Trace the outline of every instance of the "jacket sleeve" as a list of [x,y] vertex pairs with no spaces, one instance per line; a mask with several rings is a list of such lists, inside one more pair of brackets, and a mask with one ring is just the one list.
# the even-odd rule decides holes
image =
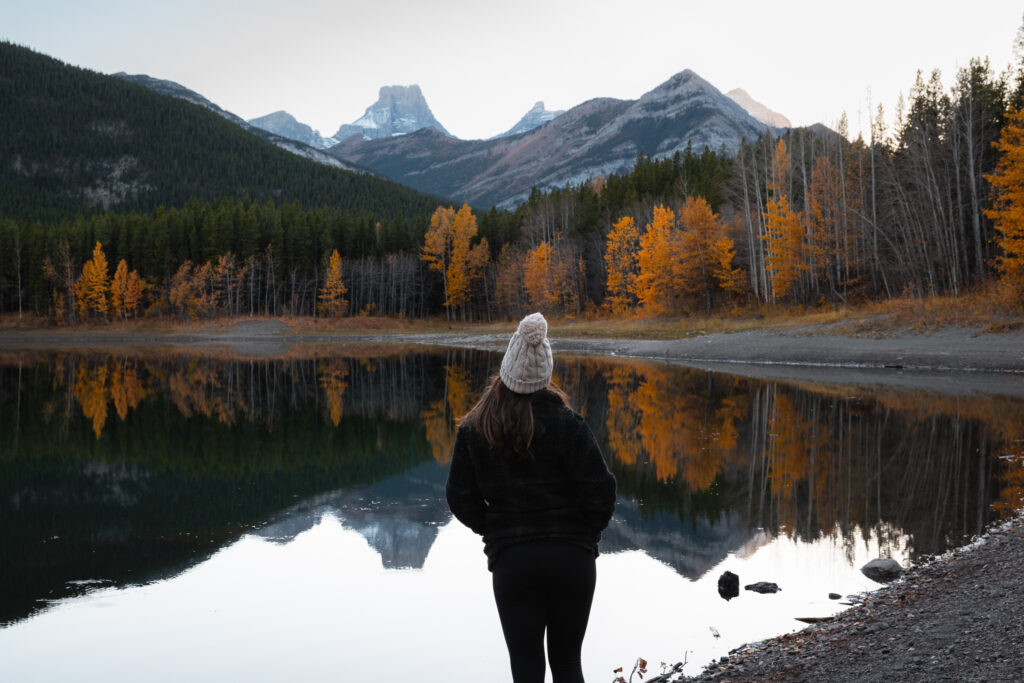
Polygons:
[[616,496],[616,480],[608,468],[595,437],[582,417],[577,417],[577,437],[575,447],[576,456],[571,476],[574,482],[578,503],[589,526],[595,531],[600,531],[607,527],[614,511]]
[[477,534],[483,534],[487,508],[487,504],[481,492],[468,448],[468,437],[463,429],[459,429],[457,435],[446,485],[446,497],[450,510],[457,519]]

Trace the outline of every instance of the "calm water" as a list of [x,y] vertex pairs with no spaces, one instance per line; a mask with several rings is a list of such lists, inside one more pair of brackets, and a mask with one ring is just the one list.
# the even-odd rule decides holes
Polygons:
[[[125,355],[5,354],[0,364],[0,680],[363,680],[391,680],[408,672],[422,682],[506,678],[507,662],[479,538],[451,519],[442,495],[456,417],[468,409],[501,355],[486,352],[384,353],[380,347],[265,360],[144,353]],[[612,680],[611,670],[642,656],[652,662],[690,659],[689,673],[741,643],[796,629],[794,617],[825,616],[842,608],[826,596],[876,588],[858,569],[879,554],[907,562],[960,544],[1024,497],[1024,404],[1019,400],[751,380],[658,364],[561,357],[554,374],[596,433],[620,485],[617,512],[602,541],[597,592],[584,657],[589,681]],[[717,595],[717,577],[727,569],[739,574],[741,584],[774,580],[783,590],[774,596],[746,592],[728,603]]]

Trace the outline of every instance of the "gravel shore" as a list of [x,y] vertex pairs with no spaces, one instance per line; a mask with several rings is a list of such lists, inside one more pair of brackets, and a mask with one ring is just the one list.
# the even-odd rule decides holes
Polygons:
[[1024,516],[1000,524],[970,544],[910,569],[899,580],[866,596],[864,602],[836,616],[833,620],[813,625],[801,631],[741,647],[694,678],[655,676],[648,683],[674,680],[759,681],[1024,681],[1024,539]]

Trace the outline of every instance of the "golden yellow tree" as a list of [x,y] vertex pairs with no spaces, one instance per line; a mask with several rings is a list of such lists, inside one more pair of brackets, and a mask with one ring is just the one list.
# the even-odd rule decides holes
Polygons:
[[637,257],[640,239],[638,230],[632,217],[626,216],[614,224],[609,232],[606,243],[605,259],[607,275],[607,295],[606,300],[613,313],[622,313],[633,309],[636,302],[636,296],[634,291],[638,268]]
[[532,307],[544,310],[549,310],[551,304],[557,301],[557,295],[553,286],[553,248],[545,241],[541,241],[539,245],[528,251],[525,257],[523,268],[524,287]]
[[136,317],[140,306],[141,308],[143,292],[146,286],[145,281],[141,278],[136,270],[133,270],[128,273],[126,285],[122,297],[122,306],[126,317],[130,315]]
[[766,225],[764,239],[767,243],[766,263],[774,298],[783,298],[791,294],[802,273],[808,269],[804,254],[804,242],[805,228],[799,213],[792,211],[787,198],[783,196],[780,200],[769,199],[765,215]]
[[348,302],[343,296],[348,292],[343,280],[342,261],[338,251],[334,249],[330,255],[324,285],[319,294],[321,312],[328,316],[338,318],[347,311]]
[[1009,111],[999,141],[994,145],[1000,150],[1000,157],[994,173],[984,176],[993,186],[995,196],[992,208],[984,213],[994,221],[994,226],[999,235],[996,241],[1002,252],[996,262],[1002,281],[1014,296],[1015,301],[1019,306],[1024,294],[1024,108]]
[[110,285],[110,308],[116,318],[126,319],[125,312],[124,301],[128,285],[128,273],[127,264],[125,260],[121,258],[115,271],[114,277]]
[[679,251],[675,276],[682,291],[691,297],[703,297],[707,311],[711,308],[713,291],[719,289],[726,292],[739,292],[742,288],[742,271],[733,266],[735,252],[734,241],[727,236],[726,225],[703,197],[688,197],[677,216],[681,233]]
[[527,251],[523,261],[523,283],[530,306],[546,311],[573,305],[577,301],[572,283],[574,272],[571,263],[565,254],[546,242],[542,242],[538,246]]
[[453,308],[462,306],[469,301],[473,283],[481,277],[484,269],[489,261],[489,247],[486,238],[482,238],[474,247],[471,242],[478,232],[477,222],[468,205],[464,205],[455,215],[453,223],[451,260],[446,280],[448,284],[447,305]]
[[472,283],[481,277],[489,259],[489,248],[486,238],[482,238],[478,244],[473,247],[472,242],[478,231],[476,219],[468,205],[464,205],[457,213],[452,207],[438,207],[431,218],[431,226],[425,235],[424,244],[421,250],[421,259],[428,263],[429,268],[442,274],[446,310],[450,318],[455,308],[463,307],[470,299]]
[[75,286],[75,292],[76,300],[80,313],[84,317],[90,313],[95,313],[106,317],[109,307],[109,284],[108,263],[100,242],[97,242],[92,253],[92,258],[84,264],[81,276]]
[[656,315],[670,312],[675,309],[678,292],[678,262],[680,258],[680,245],[678,232],[675,228],[675,215],[669,208],[659,205],[653,209],[653,220],[640,240],[640,250],[637,257],[639,271],[634,283],[634,291],[640,303],[648,314]]

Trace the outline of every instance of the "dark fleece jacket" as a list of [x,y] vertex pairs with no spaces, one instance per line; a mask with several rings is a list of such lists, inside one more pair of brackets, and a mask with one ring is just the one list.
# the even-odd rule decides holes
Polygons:
[[446,487],[447,502],[455,517],[483,538],[490,569],[501,551],[513,543],[532,540],[557,539],[583,546],[596,554],[601,531],[608,525],[614,509],[616,482],[606,465],[593,434],[581,416],[562,404],[559,398],[545,389],[532,395],[534,434],[531,449],[534,457],[529,460],[513,457],[492,449],[482,435],[467,426],[459,427]]

